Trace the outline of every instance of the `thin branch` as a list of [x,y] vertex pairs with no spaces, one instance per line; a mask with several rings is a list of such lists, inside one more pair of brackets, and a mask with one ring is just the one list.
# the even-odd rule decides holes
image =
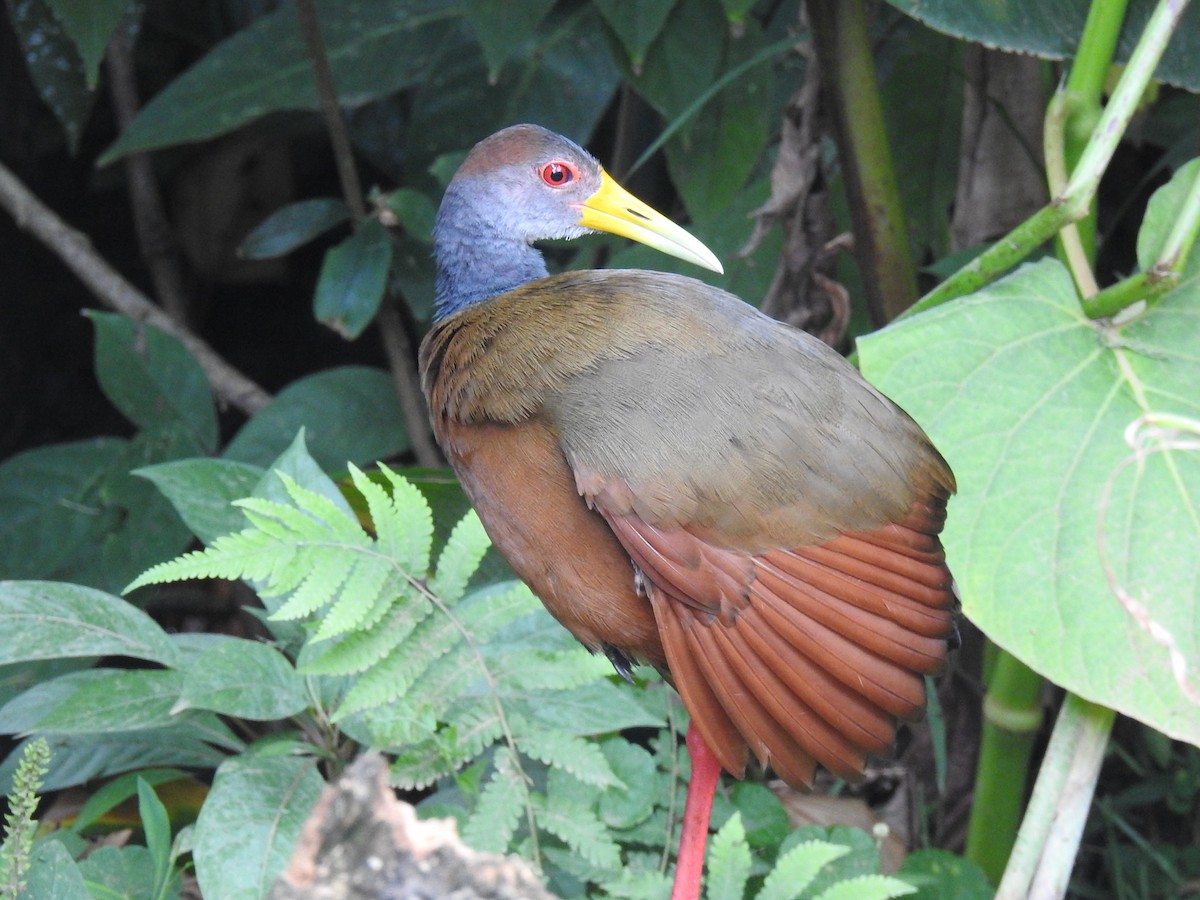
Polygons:
[[[344,199],[358,220],[365,219],[367,212],[347,130],[341,112],[316,9],[314,0],[296,0],[297,13],[313,73],[322,113],[330,138]],[[440,466],[442,459],[430,435],[427,415],[415,367],[415,358],[401,317],[392,306],[390,294],[384,298],[376,319],[399,399],[411,445],[418,463],[424,466]]]
[[413,367],[413,353],[402,319],[390,296],[385,296],[376,319],[405,420],[412,449],[419,465],[435,468],[444,464],[441,456],[430,435],[424,397],[418,385]]
[[148,323],[177,338],[200,363],[217,397],[250,416],[271,400],[270,394],[228,363],[210,346],[165,312],[131,284],[95,251],[86,235],[72,228],[28,190],[10,170],[0,163],[0,204],[14,219],[19,227],[36,238],[59,257],[62,261],[102,303],[136,321]]
[[320,108],[330,139],[335,159],[335,163],[344,198],[356,218],[363,219],[367,213],[361,185],[354,162],[350,141],[341,111],[314,0],[297,0],[296,9],[302,34],[313,72]]
[[[124,159],[133,218],[140,251],[154,284],[156,294],[163,307],[179,322],[186,323],[189,315],[190,297],[185,285],[180,255],[155,177],[150,156],[145,151],[128,154]],[[105,59],[110,95],[120,128],[123,133],[136,115],[140,105],[128,39],[124,29],[118,29],[107,47]]]

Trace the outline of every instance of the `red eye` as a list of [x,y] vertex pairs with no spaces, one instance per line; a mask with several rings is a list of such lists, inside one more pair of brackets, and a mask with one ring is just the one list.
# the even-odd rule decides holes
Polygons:
[[558,162],[553,162],[546,165],[542,170],[541,174],[544,182],[551,187],[562,187],[574,180],[576,172],[568,163]]

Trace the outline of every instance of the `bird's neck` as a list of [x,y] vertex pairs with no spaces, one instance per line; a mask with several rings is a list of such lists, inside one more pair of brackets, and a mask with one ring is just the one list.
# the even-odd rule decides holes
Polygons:
[[441,320],[474,304],[514,289],[531,281],[548,276],[548,271],[541,253],[522,239],[504,233],[497,223],[479,215],[451,186],[440,208],[434,232],[434,252],[437,264],[435,321]]

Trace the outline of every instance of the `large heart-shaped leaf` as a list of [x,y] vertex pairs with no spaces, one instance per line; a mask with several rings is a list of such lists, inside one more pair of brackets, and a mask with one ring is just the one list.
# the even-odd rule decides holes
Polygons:
[[1200,744],[1200,436],[1187,427],[1200,419],[1200,281],[1186,283],[1141,317],[1120,326],[1088,320],[1080,311],[1070,278],[1057,261],[1030,265],[981,292],[898,324],[860,342],[864,372],[924,425],[956,471],[960,492],[951,505],[945,540],[950,563],[962,590],[964,611],[991,639],[1048,678],[1090,701],[1114,708],[1177,738]]

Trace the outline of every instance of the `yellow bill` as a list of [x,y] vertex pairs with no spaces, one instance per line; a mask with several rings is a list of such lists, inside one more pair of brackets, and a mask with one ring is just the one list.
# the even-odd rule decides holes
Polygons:
[[701,242],[681,227],[624,189],[602,169],[601,187],[579,206],[581,214],[578,224],[584,227],[625,237],[651,247],[659,251],[722,274],[723,267],[715,255]]

